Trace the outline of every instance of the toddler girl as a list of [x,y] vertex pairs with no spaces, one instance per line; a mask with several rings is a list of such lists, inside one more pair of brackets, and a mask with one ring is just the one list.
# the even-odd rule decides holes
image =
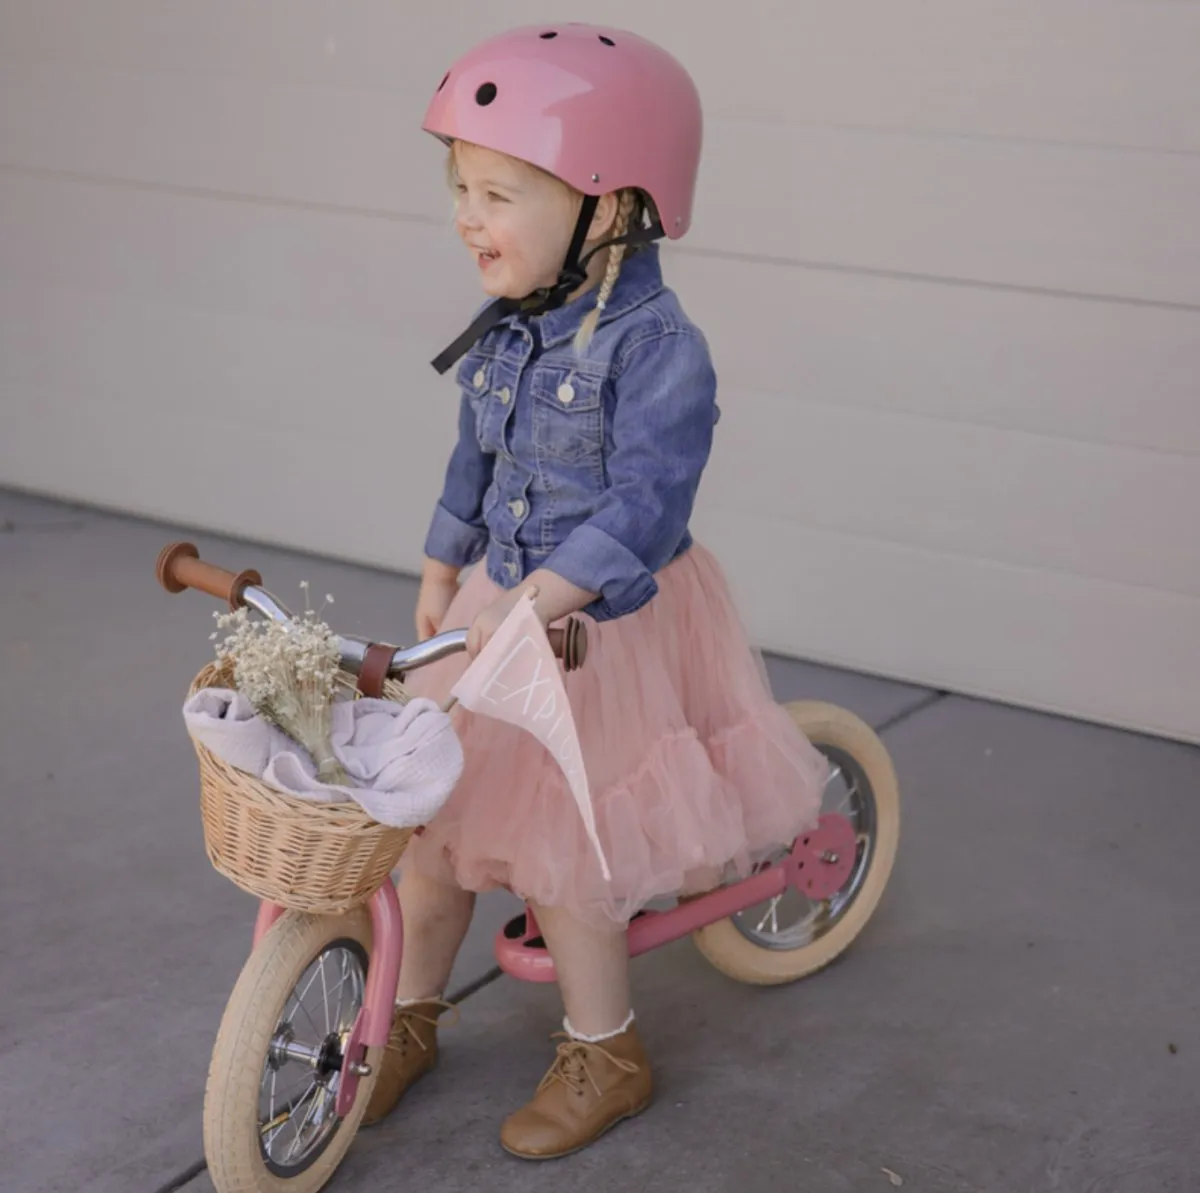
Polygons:
[[[565,1006],[565,1039],[531,1102],[504,1123],[500,1142],[518,1157],[547,1158],[576,1151],[650,1103],[651,1073],[631,1008],[625,926],[653,897],[706,889],[815,823],[827,764],[773,700],[715,559],[690,537],[689,520],[717,421],[716,380],[705,340],[663,281],[655,239],[688,231],[701,142],[701,111],[693,82],[672,56],[630,33],[575,24],[520,29],[486,41],[453,65],[431,102],[424,127],[448,144],[458,229],[490,301],[465,334],[434,362],[441,372],[458,362],[459,434],[430,526],[417,613],[418,634],[469,624],[469,656],[481,649],[526,589],[537,587],[536,610],[546,625],[579,613],[588,623],[588,662],[565,678],[611,878],[605,879],[561,770],[535,738],[509,725],[461,710],[455,715],[467,761],[459,787],[405,855],[399,889],[406,933],[392,1041],[365,1120],[378,1121],[435,1061],[442,994],[470,920],[476,892],[504,886],[531,904],[555,965]],[[443,699],[469,660],[461,655],[411,675],[413,693]]]

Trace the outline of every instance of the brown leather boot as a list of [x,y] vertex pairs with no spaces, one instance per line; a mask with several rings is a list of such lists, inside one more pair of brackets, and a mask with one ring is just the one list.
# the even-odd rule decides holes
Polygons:
[[551,1159],[569,1155],[584,1148],[620,1122],[643,1111],[653,1098],[650,1066],[634,1023],[619,1035],[591,1044],[563,1034],[554,1063],[540,1084],[533,1100],[506,1120],[501,1132],[501,1145],[512,1154],[525,1159]]
[[447,1010],[457,1010],[455,1006],[440,999],[431,999],[396,1007],[388,1042],[383,1055],[381,1070],[361,1122],[363,1126],[373,1125],[389,1115],[411,1086],[434,1067],[438,1058],[437,1027],[439,1018]]

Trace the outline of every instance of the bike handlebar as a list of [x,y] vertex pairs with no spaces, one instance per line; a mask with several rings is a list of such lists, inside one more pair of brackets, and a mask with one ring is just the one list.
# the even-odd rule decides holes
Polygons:
[[235,574],[201,560],[197,549],[192,543],[176,542],[165,547],[159,556],[156,567],[157,580],[169,593],[176,594],[190,587],[204,592],[226,602],[235,610],[241,605],[245,588],[250,585],[261,586],[263,577],[256,571],[248,570]]
[[[175,594],[191,587],[225,601],[234,610],[246,606],[275,621],[286,622],[292,620],[294,615],[262,586],[262,577],[256,570],[248,569],[235,574],[200,559],[197,548],[192,543],[176,542],[167,545],[160,553],[156,566],[157,579],[167,592]],[[409,648],[393,650],[387,672],[388,677],[399,678],[406,672],[466,649],[467,629],[457,629],[443,632]],[[548,635],[552,649],[567,671],[577,670],[585,662],[587,653],[587,634],[584,622],[569,617],[563,629],[549,629]],[[342,667],[353,674],[360,675],[369,650],[376,644],[356,637],[338,635]]]

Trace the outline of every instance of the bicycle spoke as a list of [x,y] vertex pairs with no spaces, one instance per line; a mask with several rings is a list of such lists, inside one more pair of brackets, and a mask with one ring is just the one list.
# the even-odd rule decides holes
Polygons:
[[297,1000],[298,1004],[302,1005],[304,1000],[321,970],[321,964],[326,954],[322,953],[315,963],[316,967],[309,978],[303,989],[298,992],[295,996]]
[[326,955],[322,955],[318,965],[321,981],[322,993],[325,1016],[325,1035],[328,1035],[332,1028],[330,1021],[330,1014],[329,993],[325,970]]
[[859,791],[856,783],[847,788],[845,796],[834,811],[838,813],[847,812],[851,812],[851,800],[858,796]]
[[342,1022],[341,1017],[344,989],[351,979],[351,975],[348,974],[338,981],[329,991],[330,997],[337,995],[338,999],[337,1007],[338,1013],[331,1025],[330,1030],[335,1030],[340,1027],[345,1026]]
[[316,1023],[304,1003],[300,1003],[298,1009],[302,1011],[310,1026],[315,1036],[317,1041],[323,1040],[324,1034]]
[[[290,1160],[310,1120],[318,1101],[314,1097],[310,1102],[309,1107],[295,1134],[293,1141],[284,1157],[284,1162]],[[319,1083],[314,1079],[309,1089],[316,1089]]]
[[346,986],[349,979],[349,965],[348,954],[342,953],[342,973],[338,986],[337,1023],[340,1029],[345,1026],[343,1016],[343,1004]]
[[320,972],[319,968],[314,970],[302,990],[294,991],[289,1001],[290,1010],[286,1007],[280,1022],[281,1026],[294,1027],[293,1021],[297,1011],[302,1011],[317,1039],[324,1039],[324,1034],[316,1023],[306,1005],[304,999]]
[[768,919],[770,919],[772,925],[771,930],[771,934],[778,934],[779,929],[778,922],[778,906],[783,895],[778,895],[771,900],[767,911],[756,927],[756,931],[762,932]]

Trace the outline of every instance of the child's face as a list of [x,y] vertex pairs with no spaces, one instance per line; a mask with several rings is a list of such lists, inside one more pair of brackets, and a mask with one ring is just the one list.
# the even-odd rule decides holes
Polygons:
[[456,171],[456,228],[477,262],[484,291],[491,297],[523,298],[541,287],[553,285],[562,266],[578,213],[579,199],[563,184],[522,162],[484,148],[460,142],[453,148]]

